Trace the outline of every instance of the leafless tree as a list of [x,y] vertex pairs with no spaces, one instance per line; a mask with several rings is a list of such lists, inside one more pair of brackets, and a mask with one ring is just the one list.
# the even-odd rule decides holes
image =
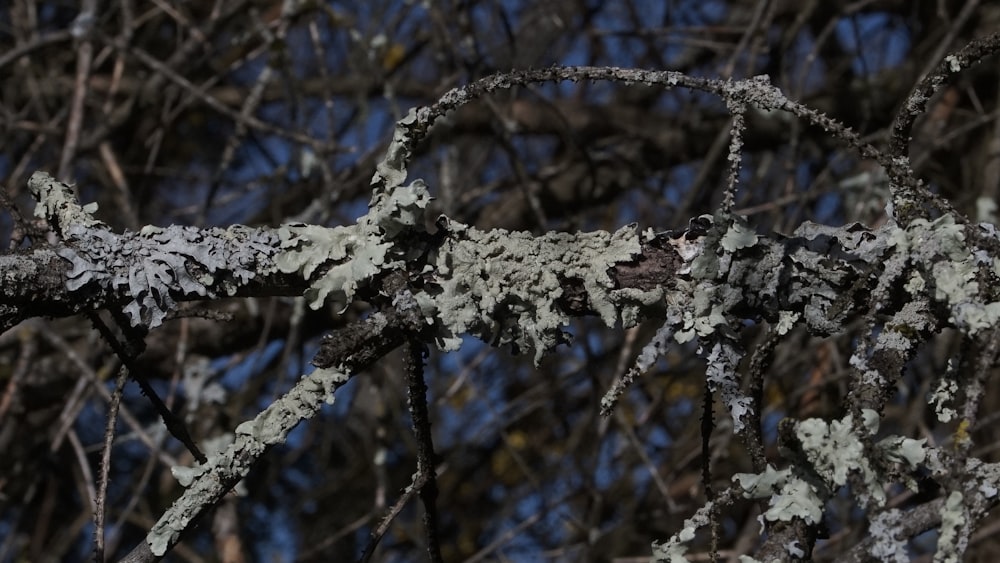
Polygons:
[[0,232],[8,250],[0,258],[0,560],[360,560],[465,559],[648,560],[994,560],[992,509],[1000,498],[993,388],[1000,309],[1000,237],[995,226],[1000,169],[996,5],[971,1],[750,2],[422,2],[329,3],[292,1],[132,2],[18,0],[0,11]]

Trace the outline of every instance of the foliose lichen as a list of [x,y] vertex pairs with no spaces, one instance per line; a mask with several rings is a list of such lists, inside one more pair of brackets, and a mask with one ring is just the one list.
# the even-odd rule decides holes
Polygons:
[[[958,393],[958,383],[953,377],[943,377],[938,383],[935,389],[928,398],[928,404],[933,406],[938,420],[943,423],[951,422],[957,415],[957,411],[948,405],[956,400]],[[949,359],[949,371],[950,373],[952,361]]]
[[[873,436],[878,431],[878,413],[866,408],[862,413],[863,420],[857,428],[851,415],[829,422],[818,419],[809,419],[797,423],[795,433],[813,476],[808,481],[797,474],[802,468],[776,470],[769,464],[761,474],[740,473],[733,476],[733,481],[739,484],[745,498],[769,498],[769,509],[762,515],[766,521],[788,521],[796,517],[810,524],[818,524],[822,517],[825,499],[838,488],[847,484],[850,474],[856,474],[863,490],[855,492],[866,505],[883,506],[885,499],[883,476],[872,468],[889,464],[900,464],[908,470],[915,470],[929,458],[925,440],[915,440],[898,436],[889,436],[875,443],[871,454],[879,459],[877,465],[866,452],[858,432]],[[916,491],[917,484],[909,479],[907,486]]]
[[175,225],[163,228],[149,225],[138,232],[113,233],[109,226],[93,217],[97,205],[79,206],[71,187],[39,171],[29,179],[29,187],[38,202],[35,213],[46,218],[57,227],[67,244],[56,249],[57,255],[71,264],[66,280],[66,289],[73,294],[86,289],[96,293],[131,296],[123,308],[132,325],[153,328],[161,324],[169,311],[176,306],[175,296],[198,296],[212,298],[234,294],[239,287],[260,274],[270,273],[273,268],[272,258],[276,252],[277,237],[268,230],[243,227],[200,229]]
[[172,545],[176,544],[182,532],[205,510],[204,499],[219,497],[223,491],[234,485],[247,475],[253,462],[268,448],[284,441],[288,433],[302,421],[313,417],[324,403],[333,404],[334,391],[348,381],[349,375],[338,369],[315,369],[311,374],[302,376],[293,388],[281,398],[275,401],[253,419],[237,426],[234,437],[219,453],[209,456],[207,463],[188,469],[173,468],[174,474],[184,479],[187,489],[161,517],[145,537],[152,553],[162,557]]
[[962,560],[962,555],[966,552],[969,536],[969,519],[962,492],[953,490],[946,498],[945,503],[941,511],[941,525],[937,549],[933,561],[952,562],[956,563]]
[[275,259],[276,268],[283,273],[298,273],[312,282],[306,296],[311,308],[318,309],[330,298],[344,306],[351,301],[358,286],[372,279],[376,274],[387,269],[402,266],[406,257],[403,250],[405,246],[395,245],[394,240],[407,230],[423,230],[423,212],[431,198],[422,180],[416,180],[408,186],[378,191],[373,197],[370,212],[359,219],[356,225],[327,228],[312,225],[292,224],[283,225],[277,230],[281,251]]
[[[889,234],[889,244],[895,247],[898,254],[905,257],[921,270],[921,279],[911,277],[905,288],[913,294],[923,291],[929,281],[934,289],[933,298],[949,306],[952,314],[949,320],[958,328],[971,335],[995,326],[1000,322],[1000,302],[987,301],[978,281],[979,273],[984,270],[996,277],[996,268],[988,255],[970,246],[966,240],[966,226],[957,224],[952,215],[944,215],[933,221],[922,219],[913,220],[905,228],[896,228]],[[996,238],[996,228],[991,224],[986,223],[973,227],[980,229],[983,234]]]
[[107,229],[74,224],[63,228],[64,236],[70,244],[58,249],[57,254],[73,265],[67,276],[66,288],[73,293],[92,284],[132,298],[123,308],[133,326],[145,325],[151,329],[160,325],[168,312],[176,306],[175,295],[214,297],[232,295],[239,286],[272,268],[271,258],[275,253],[277,238],[269,231],[236,226],[225,229],[200,229],[175,225],[164,228],[147,228],[137,233],[129,232],[119,235]]
[[[439,346],[446,350],[457,349],[462,333],[471,333],[493,344],[511,343],[517,350],[533,349],[536,363],[546,352],[567,339],[561,328],[569,323],[569,316],[558,303],[564,292],[564,283],[578,283],[585,289],[590,307],[611,327],[619,320],[619,311],[626,297],[620,290],[616,290],[608,270],[617,263],[627,261],[640,252],[639,238],[634,226],[627,226],[613,233],[599,232],[569,234],[553,232],[537,237],[529,233],[498,230],[485,232],[457,223],[449,223],[449,238],[430,260],[435,276],[435,289],[415,295],[425,315],[439,324]],[[662,292],[650,292],[647,301],[662,299]]]
[[888,509],[874,515],[870,520],[869,535],[872,540],[868,552],[875,560],[890,563],[908,563],[911,559],[906,548],[906,540],[899,535],[901,525],[905,514],[897,509]]

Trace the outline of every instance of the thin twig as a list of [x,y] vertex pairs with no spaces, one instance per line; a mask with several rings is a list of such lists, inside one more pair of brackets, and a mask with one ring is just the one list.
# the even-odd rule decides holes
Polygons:
[[107,416],[101,460],[99,478],[95,501],[94,524],[94,563],[103,563],[105,554],[104,530],[105,520],[105,505],[110,465],[110,456],[115,434],[115,429],[120,402],[124,387],[127,381],[128,371],[126,367],[122,366],[119,371],[115,389],[112,395]]
[[419,472],[413,475],[413,480],[379,524],[372,532],[367,545],[361,556],[358,560],[359,563],[368,563],[371,559],[378,544],[387,531],[392,522],[399,514],[405,506],[423,487],[428,477],[427,475]]
[[424,508],[424,524],[429,560],[435,563],[443,562],[438,537],[438,517],[436,504],[438,493],[436,478],[436,458],[427,403],[427,388],[424,378],[424,359],[427,353],[426,344],[412,338],[405,348],[409,396],[409,406],[415,435],[417,439],[418,449],[417,467],[419,475],[424,476],[425,483],[418,489]]
[[96,313],[90,312],[88,316],[92,322],[119,358],[127,368],[132,377],[139,385],[142,392],[151,402],[163,421],[169,432],[188,449],[199,463],[207,463],[207,458],[194,442],[187,429],[185,424],[172,413],[141,372],[136,369],[135,360],[136,354],[127,348],[118,340],[104,321]]

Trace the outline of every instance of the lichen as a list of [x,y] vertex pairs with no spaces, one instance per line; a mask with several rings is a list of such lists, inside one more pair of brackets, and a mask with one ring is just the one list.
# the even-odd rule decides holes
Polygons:
[[719,334],[705,339],[699,348],[699,352],[706,360],[706,381],[710,390],[719,393],[732,418],[734,426],[734,432],[741,433],[746,425],[745,417],[752,412],[753,401],[747,396],[742,391],[737,370],[739,363],[743,356],[743,351],[737,340],[725,334]]
[[[285,273],[298,273],[311,283],[306,295],[310,308],[317,309],[331,299],[344,307],[351,301],[358,287],[386,269],[402,266],[405,256],[393,241],[409,230],[423,230],[423,212],[431,198],[423,182],[417,179],[409,185],[386,190],[378,190],[373,197],[369,213],[361,217],[355,225],[329,228],[300,224],[286,224],[277,229],[281,251],[274,261],[278,270]],[[399,177],[391,175],[387,181],[398,181]]]
[[209,457],[207,462],[188,471],[176,471],[187,481],[187,489],[161,517],[145,537],[153,555],[160,557],[179,540],[180,535],[206,508],[205,499],[221,497],[222,492],[239,482],[249,472],[251,465],[267,448],[284,441],[288,433],[303,420],[313,417],[324,403],[332,404],[335,390],[348,381],[349,375],[339,369],[315,369],[311,374],[304,375],[288,393],[272,403],[253,419],[240,424],[235,431],[235,439],[222,451]]
[[945,57],[945,61],[949,66],[949,70],[954,73],[960,71],[962,67],[960,60],[956,56],[952,54]]
[[797,477],[791,477],[781,485],[778,492],[770,497],[768,510],[764,511],[764,518],[769,521],[790,521],[795,518],[800,519],[806,523],[812,525],[818,524],[822,520],[823,504],[815,486]]
[[64,229],[72,225],[85,228],[94,228],[104,226],[101,222],[95,219],[92,215],[98,210],[96,202],[80,207],[71,185],[56,180],[46,172],[35,172],[28,181],[28,188],[37,201],[34,212],[36,217],[47,219],[59,229]]
[[770,496],[779,489],[791,477],[791,472],[789,469],[777,470],[769,463],[765,468],[764,472],[759,474],[747,473],[736,473],[731,480],[738,483],[743,490],[743,496],[748,499],[765,498]]
[[700,508],[689,518],[684,521],[682,529],[664,542],[653,541],[652,546],[652,557],[654,561],[670,563],[688,563],[689,559],[684,556],[688,549],[685,544],[694,539],[698,528],[708,525],[711,521],[712,511],[716,509],[716,501],[707,503]]
[[763,515],[767,521],[789,521],[796,517],[810,524],[819,523],[822,517],[823,505],[815,486],[794,475],[790,469],[775,470],[769,463],[762,474],[736,473],[732,481],[739,482],[744,498],[753,499],[769,498],[769,508]]
[[937,549],[934,558],[934,562],[959,562],[966,550],[968,542],[968,528],[969,524],[967,510],[964,503],[964,495],[959,491],[952,491],[947,497],[941,512],[941,526]]
[[[896,227],[889,234],[889,244],[895,247],[898,256],[918,266],[921,271],[912,273],[904,288],[916,297],[929,285],[934,289],[932,298],[949,306],[951,311],[949,321],[969,335],[994,327],[1000,322],[1000,302],[986,301],[978,280],[979,273],[985,270],[996,276],[993,261],[981,250],[970,247],[966,242],[965,227],[956,223],[952,215],[945,215],[933,221],[917,218],[904,229]],[[995,236],[995,227],[987,223],[976,226],[987,236]],[[899,263],[898,258],[885,264]]]
[[569,316],[558,303],[563,294],[563,283],[579,283],[586,292],[589,306],[611,327],[619,321],[620,307],[633,295],[616,289],[608,271],[617,263],[630,260],[641,251],[638,234],[633,226],[627,226],[613,233],[597,232],[571,234],[553,232],[537,237],[529,233],[498,230],[485,232],[457,223],[449,223],[449,238],[431,258],[436,277],[435,288],[417,296],[425,315],[436,322],[439,344],[446,350],[457,348],[460,334],[471,333],[495,345],[511,343],[515,350],[533,349],[536,363],[546,352],[567,339],[561,328],[569,322]]
[[723,249],[728,252],[732,252],[751,247],[757,243],[758,238],[754,230],[743,221],[734,221],[722,237],[720,243]]
[[[282,251],[274,260],[278,270],[285,273],[299,273],[306,280],[311,280],[311,284],[306,293],[307,302],[312,309],[319,309],[330,298],[344,306],[350,302],[360,282],[370,279],[386,265],[388,252],[391,246],[376,235],[364,234],[357,226],[328,228],[299,224],[286,224],[277,229]],[[319,272],[318,278],[312,277]]]
[[903,519],[903,512],[896,509],[890,509],[872,516],[869,528],[869,536],[873,539],[867,551],[875,560],[890,563],[906,563],[911,560],[907,552],[905,538],[900,537],[899,533]]
[[216,297],[233,294],[237,286],[272,268],[271,257],[275,253],[276,237],[269,231],[236,226],[225,229],[198,229],[194,227],[174,226],[117,234],[107,229],[74,224],[64,228],[64,236],[70,244],[56,250],[57,254],[72,265],[65,282],[69,292],[77,292],[92,283],[118,294],[130,295],[131,299],[123,308],[133,326],[145,325],[151,329],[160,325],[168,312],[176,306],[174,295]]
[[823,479],[837,486],[845,486],[849,474],[853,472],[860,474],[867,490],[861,492],[864,498],[871,498],[879,504],[884,503],[885,495],[865,454],[863,445],[855,432],[852,414],[840,420],[834,420],[828,423],[821,419],[813,418],[802,421],[797,425],[796,434],[801,443],[802,449],[813,468]]

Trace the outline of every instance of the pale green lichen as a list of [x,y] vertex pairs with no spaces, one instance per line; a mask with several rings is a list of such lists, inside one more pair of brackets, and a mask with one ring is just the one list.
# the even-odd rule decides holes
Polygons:
[[[824,486],[823,494],[828,495],[833,489],[845,485],[851,473],[859,475],[863,490],[858,493],[863,500],[881,505],[885,502],[884,486],[873,469],[854,426],[852,416],[848,414],[845,418],[828,423],[819,419],[809,419],[798,423],[795,430],[802,452],[821,481],[806,481],[791,469],[776,470],[769,464],[761,474],[737,473],[732,479],[739,484],[745,498],[769,498],[769,508],[763,515],[767,521],[788,521],[797,517],[812,525],[818,523],[822,517],[824,503],[817,485]],[[885,462],[902,464],[909,470],[915,470],[929,458],[925,440],[915,440],[898,436],[890,436],[874,444],[875,457]],[[873,409],[863,409],[860,430],[869,435],[878,431],[879,417]],[[905,481],[910,489],[916,490],[916,483],[911,479]]]
[[803,451],[817,473],[826,480],[838,486],[846,485],[848,476],[852,472],[859,472],[867,488],[866,495],[880,504],[884,502],[885,495],[864,452],[864,447],[854,430],[852,414],[840,420],[835,420],[828,423],[821,419],[808,419],[799,423],[796,428],[796,435],[800,441]]
[[800,312],[795,312],[783,310],[779,312],[779,320],[776,326],[776,330],[779,335],[785,335],[792,329],[801,316]]
[[964,495],[959,491],[952,491],[948,496],[941,511],[941,526],[937,549],[934,558],[935,562],[957,563],[961,561],[968,545],[968,528],[969,524],[967,510],[964,503]]
[[741,220],[735,220],[722,237],[720,243],[723,249],[728,252],[732,252],[751,247],[757,243],[758,238],[754,230]]
[[933,264],[932,273],[936,283],[936,293],[935,298],[951,304],[957,304],[974,298],[979,292],[979,287],[975,279],[976,267],[968,260],[954,262],[950,261],[944,261]]
[[905,229],[895,228],[889,233],[890,245],[894,245],[901,250],[912,252],[926,252],[943,254],[952,260],[961,260],[967,257],[969,253],[966,247],[963,226],[955,223],[954,218],[950,215],[945,215],[933,221],[928,221],[922,218],[913,220]]
[[791,472],[789,469],[777,470],[769,463],[762,474],[744,473],[738,473],[733,476],[732,480],[738,483],[743,490],[743,496],[748,499],[763,498],[769,497],[779,489],[791,477]]
[[66,288],[71,292],[78,292],[93,284],[132,296],[123,309],[133,326],[146,325],[149,329],[159,326],[176,304],[177,296],[198,296],[214,298],[223,295],[232,295],[238,287],[273,268],[271,258],[276,252],[277,239],[271,231],[240,226],[205,229],[179,225],[118,234],[105,227],[88,227],[78,224],[64,226],[63,234],[71,244],[56,248],[56,253],[72,265],[66,276]]
[[[235,441],[235,435],[227,432],[205,441],[200,444],[209,460],[203,464],[195,462],[194,466],[187,466],[177,465],[170,468],[171,473],[182,487],[188,488],[197,478],[206,473],[213,464],[212,459],[226,450]],[[242,486],[242,481],[237,487],[236,493],[241,496],[246,493],[246,488]]]
[[797,477],[792,477],[784,482],[777,493],[771,496],[769,500],[769,508],[763,515],[767,521],[790,521],[795,518],[800,519],[810,525],[818,524],[822,520],[823,504],[815,486]]
[[422,229],[423,212],[431,198],[423,182],[417,179],[408,186],[378,192],[373,196],[370,212],[359,219],[357,225],[328,228],[299,224],[282,225],[277,231],[282,251],[275,259],[276,268],[283,273],[298,273],[312,282],[306,296],[311,308],[317,309],[330,299],[345,307],[351,300],[359,285],[370,280],[381,271],[403,265],[402,257],[395,252],[394,239],[409,229]]
[[952,72],[957,72],[961,71],[962,67],[961,62],[955,55],[949,55],[945,57],[945,61],[949,66],[949,70]]
[[[633,226],[627,226],[614,233],[600,232],[570,234],[553,232],[537,237],[529,233],[500,230],[486,232],[452,222],[448,227],[451,236],[432,258],[438,288],[416,296],[426,316],[438,323],[440,344],[445,350],[457,348],[460,334],[472,333],[493,344],[512,343],[516,350],[534,349],[536,362],[547,352],[565,339],[561,329],[570,318],[557,301],[563,296],[563,283],[579,283],[586,292],[589,305],[609,327],[616,324],[623,304],[636,298],[634,293],[615,289],[609,271],[616,263],[628,261],[640,252],[639,238]],[[647,301],[653,302],[662,293],[658,293]]]
[[79,205],[71,185],[56,180],[46,172],[35,172],[28,181],[28,187],[37,202],[34,212],[36,217],[43,218],[63,229],[73,225],[85,228],[96,228],[106,226],[92,216],[98,209],[96,202],[83,206]]
[[409,128],[418,122],[417,108],[410,108],[408,114],[396,124],[392,140],[383,159],[376,167],[376,172],[371,182],[374,187],[378,190],[384,189],[389,190],[402,185],[406,178],[406,166],[410,157],[410,151]]
[[795,518],[799,518],[810,524],[819,523],[822,517],[823,503],[817,492],[816,487],[795,476],[790,469],[775,470],[769,463],[764,472],[760,474],[736,473],[732,479],[739,484],[743,491],[744,498],[769,498],[769,508],[763,515],[767,521],[789,521]]
[[876,446],[888,461],[905,465],[910,469],[915,469],[926,460],[927,456],[926,439],[915,439],[898,436],[890,436],[878,442]]
[[666,542],[653,542],[653,561],[668,563],[690,563],[685,555],[689,548],[684,544],[694,539],[696,528],[688,526],[683,529],[679,533],[672,537]]
[[723,306],[719,303],[713,302],[714,288],[702,283],[695,291],[690,307],[683,311],[682,328],[676,332],[675,339],[681,344],[692,340],[697,336],[706,337],[714,333],[718,327],[728,324]]
[[[344,306],[350,302],[360,282],[370,279],[388,263],[387,254],[392,246],[376,235],[364,233],[357,226],[328,228],[309,225],[283,225],[277,230],[283,251],[274,260],[279,271],[286,273],[298,272],[303,278],[312,282],[306,293],[306,298],[311,308],[318,309],[330,298]],[[313,273],[323,271],[319,278],[313,279]]]
[[890,509],[872,516],[868,532],[872,540],[867,552],[877,561],[891,563],[906,563],[911,560],[906,549],[906,538],[900,536],[901,524],[903,523],[904,513],[896,509]]
[[711,392],[719,392],[721,398],[732,418],[734,432],[739,433],[744,429],[746,422],[745,417],[752,412],[753,400],[745,395],[741,388],[739,375],[737,370],[739,363],[743,356],[743,350],[738,341],[721,332],[704,339],[698,351],[706,360],[706,382]]
[[998,207],[996,202],[993,197],[988,197],[984,196],[976,199],[976,220],[979,222],[984,222],[996,224],[998,220],[996,213]]
[[146,536],[146,540],[153,554],[161,558],[179,539],[180,535],[206,508],[206,499],[218,498],[247,475],[253,462],[270,447],[284,441],[288,433],[303,420],[313,417],[324,403],[333,404],[334,391],[348,381],[349,376],[340,369],[315,369],[311,374],[304,375],[288,393],[272,403],[253,419],[240,424],[235,430],[235,439],[221,452],[208,458],[208,462],[189,471],[179,471],[187,483],[187,489],[161,517]]
[[[948,305],[951,311],[950,322],[971,335],[995,326],[1000,322],[1000,302],[985,302],[977,276],[983,267],[987,267],[996,276],[996,265],[986,254],[967,245],[964,225],[956,224],[952,215],[945,215],[933,221],[915,219],[904,229],[893,227],[889,234],[889,244],[895,247],[899,256],[905,257],[922,268],[922,272],[912,272],[904,288],[913,295],[919,295],[928,284],[933,284],[934,290],[933,298]],[[995,232],[995,227],[989,224],[983,224],[978,227],[988,235]],[[899,258],[895,257],[885,264],[898,264]]]
[[922,275],[918,271],[911,272],[909,281],[904,285],[904,289],[909,293],[914,296],[922,294],[926,286],[926,283]]
[[708,502],[697,510],[692,516],[684,521],[683,528],[664,542],[653,541],[652,546],[652,557],[654,561],[669,563],[689,563],[689,559],[684,556],[688,549],[685,544],[694,539],[698,528],[711,524],[712,512],[716,506],[715,502]]

